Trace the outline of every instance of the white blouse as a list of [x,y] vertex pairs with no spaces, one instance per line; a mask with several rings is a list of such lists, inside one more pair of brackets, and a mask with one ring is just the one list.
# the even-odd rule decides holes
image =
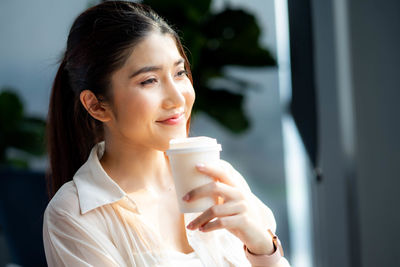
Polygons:
[[[242,267],[251,266],[246,257],[241,240],[225,229],[214,230],[210,232],[192,231],[186,231],[187,239],[194,252],[186,254],[166,248],[159,235],[147,225],[135,201],[124,192],[105,172],[99,161],[104,152],[104,141],[93,147],[87,162],[77,171],[72,181],[67,182],[59,189],[46,208],[44,216],[43,235],[46,258],[49,266],[123,266],[146,267],[161,266],[226,267],[231,266]],[[202,213],[184,213],[185,226]],[[272,215],[271,229],[275,232],[275,222]],[[247,190],[250,190],[246,182]]]
[[185,254],[181,252],[177,251],[171,251],[170,261],[170,265],[180,267],[203,267],[203,265],[200,259],[195,252],[192,252],[188,254]]

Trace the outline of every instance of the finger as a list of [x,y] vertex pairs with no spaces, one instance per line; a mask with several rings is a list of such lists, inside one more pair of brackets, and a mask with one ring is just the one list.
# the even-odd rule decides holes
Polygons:
[[240,213],[244,212],[246,210],[246,206],[243,202],[239,201],[240,202],[230,202],[220,205],[215,205],[211,207],[191,222],[187,227],[189,229],[194,230],[203,225],[209,222],[213,219],[217,217],[230,216]]
[[216,163],[208,163],[206,164],[201,162],[196,165],[196,169],[202,173],[215,179],[223,183],[233,186],[235,186],[235,184],[232,177],[230,168],[225,164],[223,164],[221,160]]
[[233,216],[221,217],[213,221],[207,223],[198,229],[203,232],[208,232],[219,229],[225,229],[229,230],[237,228],[239,228],[242,223],[243,219],[242,220],[243,216],[242,214],[238,214]]
[[218,182],[213,181],[205,185],[196,188],[188,192],[182,199],[185,201],[189,202],[198,199],[202,197],[208,197],[212,196],[212,197],[216,198],[219,196],[223,198],[225,202],[230,200],[235,199],[239,200],[244,198],[244,197],[240,190],[231,186]]

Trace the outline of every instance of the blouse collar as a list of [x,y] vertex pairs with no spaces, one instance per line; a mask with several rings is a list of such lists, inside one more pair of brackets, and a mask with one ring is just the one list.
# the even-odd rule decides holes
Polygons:
[[99,160],[103,156],[105,147],[104,140],[94,146],[91,151],[88,159],[85,164],[81,166],[81,167],[74,176],[73,179],[77,189],[80,204],[81,214],[84,214],[89,211],[101,206],[119,201],[127,195],[118,185],[115,181],[110,178],[101,165]]

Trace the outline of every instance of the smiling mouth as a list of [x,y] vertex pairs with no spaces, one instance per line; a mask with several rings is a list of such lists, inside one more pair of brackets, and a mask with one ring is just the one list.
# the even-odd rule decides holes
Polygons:
[[186,113],[181,113],[179,114],[178,114],[167,119],[159,121],[156,122],[159,123],[160,123],[168,125],[175,125],[180,123],[184,120],[185,114]]

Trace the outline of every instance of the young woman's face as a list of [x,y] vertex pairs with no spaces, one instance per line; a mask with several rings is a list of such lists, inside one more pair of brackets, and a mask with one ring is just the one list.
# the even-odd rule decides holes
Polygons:
[[136,45],[123,67],[115,72],[111,78],[114,106],[112,119],[106,124],[114,138],[119,138],[126,143],[143,146],[165,151],[169,146],[169,140],[173,138],[186,137],[186,124],[191,112],[195,96],[194,90],[184,68],[184,60],[177,49],[174,39],[168,34],[152,33]]

